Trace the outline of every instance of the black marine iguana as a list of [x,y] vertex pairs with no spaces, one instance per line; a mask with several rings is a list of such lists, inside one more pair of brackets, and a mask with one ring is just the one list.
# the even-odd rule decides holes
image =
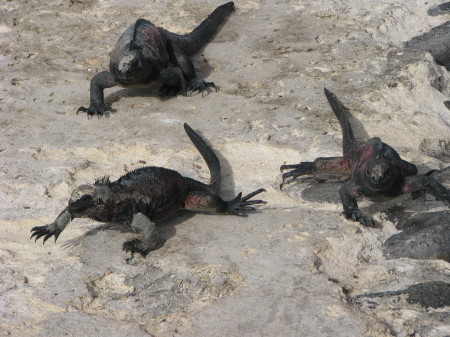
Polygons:
[[318,158],[313,162],[304,162],[293,165],[281,165],[280,170],[293,169],[292,171],[283,174],[283,182],[290,177],[294,178],[304,175],[314,175],[320,173],[347,175],[351,178],[345,182],[339,191],[346,218],[354,221],[358,221],[365,226],[375,227],[376,223],[358,208],[356,198],[363,196],[378,201],[388,198],[393,198],[405,193],[411,193],[417,191],[426,191],[450,206],[450,191],[428,174],[418,175],[416,166],[400,158],[399,154],[390,146],[382,142],[380,138],[376,137],[364,142],[356,142],[348,117],[348,110],[330,90],[325,89],[325,94],[341,126],[343,134],[343,157]]
[[229,2],[215,9],[209,17],[190,33],[185,35],[178,35],[156,26],[148,20],[138,19],[135,24],[128,28],[119,39],[110,55],[110,62],[109,71],[100,72],[92,78],[90,85],[90,104],[89,108],[81,107],[76,112],[87,112],[88,116],[96,115],[100,116],[112,111],[110,106],[105,104],[103,90],[117,85],[128,86],[139,84],[147,84],[155,80],[159,80],[163,83],[159,90],[161,98],[168,98],[177,94],[182,88],[180,76],[174,71],[168,68],[169,63],[179,67],[187,83],[187,93],[191,94],[197,90],[203,93],[206,88],[211,87],[217,89],[213,82],[205,82],[197,76],[193,65],[188,56],[194,54],[209,41],[225,18],[234,10],[234,2]]
[[92,185],[81,185],[72,192],[68,205],[58,216],[54,222],[45,226],[33,227],[31,238],[38,239],[43,236],[43,242],[53,236],[57,239],[69,222],[75,218],[87,217],[102,222],[120,224],[130,226],[142,234],[143,240],[136,238],[123,244],[123,250],[138,253],[144,256],[157,247],[157,233],[154,224],[171,216],[181,209],[196,211],[226,214],[245,215],[246,211],[254,210],[253,205],[266,203],[262,200],[249,200],[254,196],[266,190],[259,189],[243,197],[241,192],[233,200],[225,201],[218,196],[220,181],[220,164],[218,159],[206,142],[186,124],[184,124],[185,131],[208,165],[211,175],[209,186],[190,178],[184,177],[174,170],[158,167],[145,167],[131,171],[114,182],[110,182],[108,177],[100,178]]

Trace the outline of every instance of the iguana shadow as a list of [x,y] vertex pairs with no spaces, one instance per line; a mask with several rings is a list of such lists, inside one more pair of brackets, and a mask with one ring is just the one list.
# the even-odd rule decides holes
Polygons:
[[[176,235],[176,226],[183,223],[193,217],[196,213],[185,211],[181,211],[173,217],[160,222],[156,224],[156,228],[158,233],[158,239],[159,243],[157,249],[163,247],[166,242],[171,238]],[[103,231],[116,231],[122,233],[138,233],[130,227],[118,224],[107,224],[103,223],[91,229],[79,236],[75,238],[67,240],[62,244],[62,248],[65,249],[70,250],[81,244],[82,241],[88,237],[94,236]]]

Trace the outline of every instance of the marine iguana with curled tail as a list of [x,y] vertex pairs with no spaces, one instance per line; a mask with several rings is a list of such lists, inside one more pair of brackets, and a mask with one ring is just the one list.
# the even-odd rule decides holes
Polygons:
[[181,90],[182,86],[180,77],[178,73],[168,68],[169,64],[179,67],[187,84],[187,94],[190,95],[197,90],[203,93],[206,88],[212,88],[217,89],[213,82],[206,82],[198,77],[189,56],[194,54],[208,42],[224,19],[234,10],[234,2],[229,2],[218,7],[195,29],[191,33],[184,35],[178,35],[156,26],[148,20],[138,19],[135,24],[128,28],[119,39],[110,55],[110,62],[109,71],[100,72],[92,78],[90,85],[90,106],[86,108],[82,106],[76,112],[86,112],[89,117],[95,115],[99,117],[112,111],[111,107],[105,104],[104,97],[104,89],[120,85],[125,87],[138,84],[147,84],[156,80],[162,82],[159,92],[161,98],[165,99],[175,95]]
[[90,218],[97,221],[124,225],[129,226],[142,234],[142,240],[136,238],[123,244],[123,249],[132,253],[139,253],[144,257],[151,251],[157,248],[157,235],[155,224],[173,215],[180,209],[223,214],[246,215],[247,211],[255,210],[253,205],[264,204],[264,200],[249,200],[253,197],[265,191],[264,189],[259,189],[245,196],[240,193],[232,200],[226,201],[218,196],[221,172],[220,163],[213,151],[200,136],[185,123],[184,128],[187,134],[206,162],[211,173],[210,184],[206,184],[184,176],[173,170],[155,166],[139,168],[126,174],[112,183],[108,177],[99,178],[93,185],[81,185],[72,192],[68,205],[58,216],[54,222],[45,226],[33,227],[31,238],[35,237],[35,241],[43,236],[43,242],[53,236],[57,239],[69,222],[76,218]]
[[399,154],[390,146],[382,142],[380,138],[375,137],[365,142],[356,142],[348,117],[348,109],[337,98],[334,94],[325,88],[325,94],[334,113],[339,121],[343,134],[343,157],[318,158],[313,162],[302,162],[298,164],[280,166],[281,171],[292,168],[291,172],[283,173],[283,182],[290,177],[294,179],[299,176],[325,173],[343,175],[348,175],[349,179],[344,183],[339,192],[346,218],[359,222],[365,226],[376,227],[375,221],[363,213],[358,207],[356,198],[363,196],[376,201],[397,197],[402,194],[423,191],[427,192],[450,206],[450,191],[433,178],[430,174],[417,175],[417,169],[415,165],[400,158]]

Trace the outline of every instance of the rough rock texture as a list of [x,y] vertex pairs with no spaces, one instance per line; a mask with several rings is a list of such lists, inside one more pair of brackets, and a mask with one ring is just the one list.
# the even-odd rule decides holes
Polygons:
[[[407,160],[417,164],[421,173],[449,166],[450,112],[443,102],[450,100],[450,75],[428,52],[404,47],[406,42],[450,20],[447,12],[431,16],[427,12],[443,2],[393,1],[244,1],[236,3],[237,9],[210,44],[194,57],[195,67],[205,80],[213,70],[221,92],[209,96],[178,97],[163,102],[156,98],[158,87],[106,90],[106,102],[113,102],[118,111],[113,118],[90,119],[75,113],[80,101],[88,101],[87,81],[104,67],[118,35],[139,17],[149,18],[173,32],[187,33],[219,3],[200,1],[128,1],[120,0],[36,1],[14,0],[0,3],[0,102],[0,219],[3,227],[0,242],[0,334],[14,336],[152,336],[424,336],[441,337],[450,335],[450,307],[427,307],[426,296],[434,296],[433,287],[450,283],[450,264],[442,259],[385,258],[383,243],[404,229],[394,227],[402,214],[449,212],[447,207],[428,196],[414,199],[408,196],[382,203],[360,202],[362,209],[383,223],[383,229],[366,229],[339,216],[338,182],[308,185],[308,181],[279,190],[281,164],[341,153],[341,130],[323,95],[323,86],[331,89],[350,109],[356,137],[378,136],[393,147]],[[180,131],[185,120],[212,142],[223,166],[222,195],[229,198],[237,191],[266,187],[266,209],[247,218],[183,214],[159,226],[166,244],[131,266],[120,246],[126,234],[85,219],[67,230],[62,241],[41,246],[29,240],[30,228],[52,221],[75,187],[111,173],[113,179],[132,169],[146,165],[166,166],[206,183],[208,168]],[[362,295],[391,292],[398,295],[368,298]],[[409,299],[419,291],[421,300]]]
[[417,49],[426,51],[431,53],[436,62],[440,65],[444,66],[448,70],[450,70],[450,20],[444,23],[419,36],[413,38],[406,43],[406,47],[413,49]]

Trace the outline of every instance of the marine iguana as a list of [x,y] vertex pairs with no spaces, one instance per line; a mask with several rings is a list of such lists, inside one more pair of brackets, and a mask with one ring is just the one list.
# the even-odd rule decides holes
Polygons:
[[114,182],[110,182],[108,177],[97,179],[93,185],[81,185],[72,192],[68,205],[58,216],[54,222],[45,226],[33,227],[31,238],[35,237],[35,241],[43,236],[43,243],[51,237],[55,236],[55,242],[70,221],[76,218],[89,218],[98,221],[129,226],[142,234],[142,240],[136,238],[123,244],[123,250],[139,253],[144,257],[157,247],[157,232],[154,224],[171,216],[181,209],[222,214],[246,215],[247,211],[255,210],[252,205],[265,204],[264,200],[249,200],[254,196],[266,190],[259,189],[245,196],[240,193],[232,200],[226,201],[218,196],[221,172],[220,163],[213,151],[200,136],[185,123],[184,128],[187,134],[206,162],[211,174],[209,185],[184,176],[173,170],[154,166],[139,168],[124,175]]
[[283,182],[290,177],[294,178],[304,175],[314,175],[320,173],[347,175],[351,178],[343,184],[339,191],[346,218],[359,222],[365,226],[373,227],[377,225],[375,221],[363,213],[358,207],[356,198],[363,196],[376,201],[396,197],[402,194],[423,191],[430,193],[438,199],[450,206],[450,191],[433,178],[430,174],[417,175],[417,169],[415,165],[400,158],[399,154],[390,146],[382,142],[380,138],[375,137],[365,142],[356,142],[348,117],[348,109],[337,98],[334,94],[325,88],[325,94],[334,113],[339,121],[343,134],[343,157],[318,158],[313,162],[302,162],[298,164],[280,166],[281,171],[288,169],[294,170],[283,174]]
[[178,35],[156,26],[148,20],[138,19],[135,24],[128,28],[119,39],[110,55],[109,71],[100,72],[92,78],[90,85],[90,106],[86,108],[82,106],[76,112],[86,112],[88,116],[96,115],[100,117],[105,114],[109,115],[108,111],[112,111],[111,107],[105,104],[103,90],[117,85],[128,86],[139,84],[147,84],[153,81],[158,80],[162,82],[159,92],[161,98],[165,99],[175,95],[181,90],[182,86],[180,77],[178,73],[168,68],[169,64],[177,66],[181,71],[187,83],[187,94],[191,95],[195,90],[203,93],[206,88],[212,88],[217,89],[213,82],[205,82],[197,76],[193,65],[188,56],[192,55],[205,45],[214,34],[221,23],[234,9],[234,2],[228,2],[215,9],[208,18],[203,21],[199,26],[190,33],[185,35]]

